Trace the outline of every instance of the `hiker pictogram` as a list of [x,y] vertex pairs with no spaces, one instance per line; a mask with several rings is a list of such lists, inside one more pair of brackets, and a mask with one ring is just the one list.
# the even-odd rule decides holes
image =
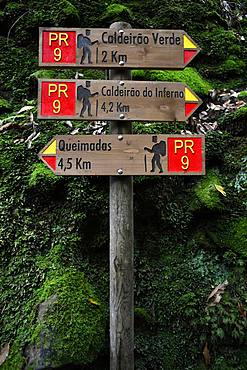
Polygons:
[[91,46],[98,42],[98,40],[94,41],[91,41],[90,37],[89,37],[91,32],[90,30],[86,30],[85,35],[81,34],[78,34],[77,39],[77,48],[84,50],[81,58],[80,64],[83,64],[87,56],[87,63],[91,64],[93,63],[91,57]]
[[[157,141],[157,137],[156,135],[152,137],[152,140],[154,144],[151,149],[147,147],[144,147],[144,150],[150,152],[148,153],[153,153],[152,162],[151,160],[152,168],[150,172],[155,172],[155,167],[157,166],[159,170],[159,174],[163,172],[163,169],[161,163],[161,156],[165,156],[166,154],[166,145],[165,141],[161,140],[158,144]],[[145,172],[147,172],[147,162],[146,153],[144,157],[145,167]]]
[[80,117],[83,117],[83,115],[87,109],[88,116],[90,117],[92,116],[91,111],[91,105],[90,98],[96,95],[98,95],[98,92],[92,93],[91,92],[89,88],[91,86],[90,81],[86,81],[86,87],[82,86],[84,85],[79,85],[77,88],[77,100],[78,100],[82,103],[82,107],[80,113]]

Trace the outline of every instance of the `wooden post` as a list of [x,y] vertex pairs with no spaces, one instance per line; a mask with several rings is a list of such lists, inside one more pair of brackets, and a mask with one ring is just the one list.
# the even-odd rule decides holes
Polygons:
[[[133,180],[132,176],[122,176],[121,175],[110,177],[110,370],[134,370],[134,292],[133,251],[134,238],[133,235]],[[121,134],[128,134],[132,133],[132,122],[111,121],[111,133],[120,135],[121,140]],[[127,80],[131,80],[131,71],[120,69],[115,70],[109,70],[108,79]],[[116,22],[109,27],[119,30],[126,28],[132,28],[129,24],[122,22]],[[118,172],[121,173],[121,167]]]

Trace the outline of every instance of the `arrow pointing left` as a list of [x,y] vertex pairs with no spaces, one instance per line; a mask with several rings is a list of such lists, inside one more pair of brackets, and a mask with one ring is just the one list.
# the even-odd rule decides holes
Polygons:
[[56,138],[53,138],[45,147],[39,154],[39,157],[55,174],[57,162],[56,153]]

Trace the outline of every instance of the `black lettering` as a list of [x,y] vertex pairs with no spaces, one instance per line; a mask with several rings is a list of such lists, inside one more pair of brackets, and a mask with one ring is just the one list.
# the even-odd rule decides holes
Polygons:
[[83,169],[81,166],[81,164],[82,158],[76,158],[76,169]]
[[169,40],[170,41],[170,45],[174,45],[175,41],[175,36],[173,32],[172,35]]
[[154,44],[157,44],[158,39],[159,35],[159,33],[152,33],[153,38],[154,42]]
[[114,106],[113,102],[109,102],[109,112],[113,112],[113,106]]
[[102,57],[103,55],[102,62],[103,63],[107,63],[107,51],[102,51]]
[[64,140],[60,140],[59,143],[59,149],[60,151],[64,151],[65,149],[65,141]]
[[105,39],[106,34],[107,36],[107,32],[103,32],[102,37],[102,41],[103,43],[107,43],[107,41]]
[[163,36],[160,36],[159,41],[159,42],[162,46],[163,44],[164,46],[165,40]]
[[112,51],[111,56],[111,58],[112,62],[116,62],[117,64],[118,61],[116,57],[117,53],[117,51]]
[[165,38],[165,43],[167,46],[169,38],[167,35]]
[[81,150],[84,151],[89,151],[89,144],[87,143],[81,143]]

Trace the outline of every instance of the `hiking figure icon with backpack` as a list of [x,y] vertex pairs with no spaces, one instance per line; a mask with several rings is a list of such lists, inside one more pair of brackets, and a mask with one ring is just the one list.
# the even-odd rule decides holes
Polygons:
[[89,36],[90,36],[91,31],[90,30],[86,30],[85,33],[85,35],[81,34],[78,34],[77,39],[77,48],[82,49],[83,49],[83,53],[81,59],[80,64],[83,64],[85,59],[86,59],[86,56],[88,60],[88,64],[92,64],[91,55],[91,46],[98,42],[98,40],[92,42]]
[[[163,172],[163,170],[160,159],[161,156],[165,156],[166,154],[166,142],[162,140],[159,143],[157,142],[158,140],[157,136],[153,136],[152,139],[152,140],[154,144],[151,149],[147,147],[144,147],[144,150],[150,152],[148,153],[153,153],[152,162],[151,160],[152,166],[152,168],[150,172],[155,172],[155,167],[157,166],[159,170],[159,174]],[[145,172],[147,172],[147,162],[146,153],[144,158],[145,166]]]
[[92,93],[91,92],[89,88],[91,85],[90,81],[86,81],[86,87],[82,86],[84,85],[79,85],[77,88],[77,100],[78,100],[82,103],[82,107],[80,113],[80,117],[84,117],[83,115],[87,109],[88,116],[90,117],[92,116],[91,111],[91,105],[90,98],[96,95],[98,95],[98,92]]

